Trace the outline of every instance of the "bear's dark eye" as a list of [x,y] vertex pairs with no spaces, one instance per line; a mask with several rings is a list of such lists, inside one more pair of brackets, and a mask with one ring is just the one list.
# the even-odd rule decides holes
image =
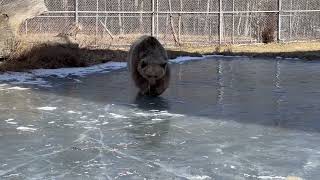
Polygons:
[[148,64],[143,61],[141,64],[141,68],[145,68],[147,65]]
[[163,63],[162,65],[161,63],[161,67],[165,69],[167,65],[167,63]]
[[141,58],[141,59],[146,57],[148,54],[148,52],[146,51],[141,52],[139,54],[139,58]]

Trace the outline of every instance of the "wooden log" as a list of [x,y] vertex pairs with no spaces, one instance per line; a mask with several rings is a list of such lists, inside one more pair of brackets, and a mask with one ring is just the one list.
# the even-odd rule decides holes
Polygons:
[[9,24],[12,30],[16,35],[17,33],[20,25],[27,19],[32,18],[38,15],[48,10],[47,9],[44,0],[13,0],[9,1],[5,1],[0,4],[0,13],[2,14],[6,14],[9,18]]
[[45,5],[44,0],[18,0],[2,1],[0,0],[0,57],[5,56],[6,56],[12,47],[10,47],[10,44],[13,44],[18,33],[20,25],[25,22],[25,20],[36,16],[46,11],[47,11],[47,9]]

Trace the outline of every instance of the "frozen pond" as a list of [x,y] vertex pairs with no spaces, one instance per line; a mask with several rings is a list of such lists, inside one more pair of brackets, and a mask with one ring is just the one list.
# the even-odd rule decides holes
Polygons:
[[140,97],[136,95],[137,91],[129,80],[127,69],[121,69],[108,73],[97,73],[81,77],[72,76],[65,78],[52,77],[44,78],[51,86],[13,84],[9,82],[0,82],[0,179],[140,179],[192,179],[196,180],[213,179],[221,180],[248,179],[285,179],[289,176],[297,176],[308,180],[312,179],[317,180],[320,176],[320,62],[314,62],[261,59],[212,57],[204,60],[172,65],[172,79],[170,87],[161,97],[155,98]]

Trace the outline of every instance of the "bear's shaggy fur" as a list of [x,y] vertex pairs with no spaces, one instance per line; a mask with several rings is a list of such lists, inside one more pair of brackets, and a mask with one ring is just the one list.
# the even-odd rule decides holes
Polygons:
[[151,36],[142,36],[136,41],[132,44],[129,52],[128,59],[128,65],[131,76],[135,84],[140,90],[140,94],[144,95],[157,96],[161,95],[169,86],[170,74],[170,70],[168,62],[168,57],[166,51],[157,39]]

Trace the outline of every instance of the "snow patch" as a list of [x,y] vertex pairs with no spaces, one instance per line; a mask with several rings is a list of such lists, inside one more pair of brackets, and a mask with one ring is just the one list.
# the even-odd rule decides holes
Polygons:
[[34,128],[26,127],[20,126],[22,127],[17,127],[17,130],[28,132],[34,132],[38,129]]
[[177,57],[176,59],[171,59],[170,62],[172,63],[176,63],[181,64],[185,62],[197,60],[201,60],[206,58],[206,56],[198,57],[183,56],[179,56],[181,57]]
[[51,87],[47,81],[42,78],[51,77],[53,77],[64,78],[68,76],[84,76],[89,74],[110,72],[110,70],[116,70],[121,69],[126,67],[126,63],[124,62],[108,62],[106,63],[92,66],[88,67],[72,68],[48,69],[39,69],[31,70],[28,72],[8,72],[0,74],[0,81],[7,82],[11,84],[24,84],[37,85],[47,87]]
[[19,124],[16,122],[11,122],[13,121],[9,122],[6,123],[14,125]]
[[28,90],[31,88],[26,88],[15,86],[16,87],[11,87],[7,89],[9,90]]
[[36,76],[43,77],[56,76],[60,78],[64,78],[68,76],[83,76],[94,73],[100,72],[108,72],[111,70],[116,70],[124,68],[127,66],[125,62],[107,62],[107,63],[96,65],[88,67],[70,68],[50,69],[42,69],[32,70],[32,73]]
[[158,134],[154,133],[152,134],[145,134],[145,137],[151,136],[152,137],[156,136]]
[[[320,167],[320,161],[309,161],[303,166],[305,170],[309,171]],[[314,159],[316,159],[315,157]]]
[[72,114],[82,114],[82,112],[70,110],[68,111],[67,112],[67,113]]
[[28,90],[31,88],[25,88],[16,86],[12,87],[5,88],[6,84],[5,84],[1,86],[0,84],[0,90],[19,90],[20,91],[24,90]]
[[216,153],[224,154],[223,150],[219,148],[216,148]]
[[152,114],[148,113],[141,112],[137,112],[134,114],[140,116],[145,117],[152,116]]
[[154,121],[163,121],[165,119],[157,118],[154,118],[150,120]]
[[47,111],[52,111],[58,109],[55,107],[39,107],[36,109],[40,110]]
[[285,180],[288,178],[281,176],[260,176],[254,175],[244,174],[244,177],[248,177],[264,180],[283,180],[281,179]]
[[118,114],[112,113],[108,113],[114,118],[124,118],[122,119],[128,118],[128,117]]
[[277,176],[259,176],[256,178],[264,180],[277,180],[284,179],[285,180],[286,178],[287,177]]
[[20,174],[10,174],[6,176],[3,177],[13,177],[20,176]]
[[249,138],[251,139],[259,139],[259,137],[253,136],[251,137]]
[[9,82],[11,83],[9,84],[24,84],[37,85],[41,86],[43,85],[47,85],[47,82],[40,78],[37,78],[34,74],[25,72],[5,72],[7,73],[0,74],[0,81]]
[[160,115],[175,117],[184,117],[184,115],[182,114],[176,114],[170,113],[167,111],[159,111],[161,112],[157,114]]
[[211,179],[211,177],[205,175],[203,176],[197,175],[195,176],[191,176],[190,179],[197,180],[204,180]]

